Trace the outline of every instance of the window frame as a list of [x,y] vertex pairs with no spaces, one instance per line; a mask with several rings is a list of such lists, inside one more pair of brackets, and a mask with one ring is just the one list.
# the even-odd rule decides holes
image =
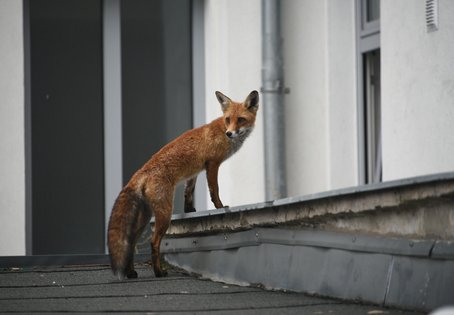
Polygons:
[[[366,73],[365,68],[366,54],[380,49],[380,19],[367,22],[367,0],[356,0],[355,4],[356,20],[356,41],[357,45],[356,56],[357,80],[357,121],[358,161],[358,184],[363,185],[381,181],[382,175],[377,179],[372,176],[368,166],[371,164],[370,157],[370,130],[368,130],[371,124],[366,122],[371,119],[370,117],[371,109],[367,107],[366,96]],[[379,159],[381,164],[382,159],[381,154]],[[382,174],[382,166],[380,166],[381,172]],[[380,152],[381,150],[381,141],[380,143]],[[381,127],[378,132],[381,132]]]

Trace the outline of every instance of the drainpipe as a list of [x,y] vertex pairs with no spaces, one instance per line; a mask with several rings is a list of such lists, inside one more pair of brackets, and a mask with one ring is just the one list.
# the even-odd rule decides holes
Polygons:
[[282,48],[281,25],[280,0],[262,0],[262,86],[261,90],[262,94],[262,106],[264,114],[265,179],[266,201],[287,197],[286,180],[285,149],[285,141],[283,97],[284,93],[289,92],[284,87]]

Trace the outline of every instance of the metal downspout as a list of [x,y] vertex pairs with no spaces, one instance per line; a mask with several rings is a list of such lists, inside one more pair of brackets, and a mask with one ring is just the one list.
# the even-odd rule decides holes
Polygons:
[[287,92],[284,86],[283,64],[282,49],[280,0],[262,0],[262,100],[264,116],[265,179],[266,201],[287,197],[286,176],[285,149],[284,110],[283,94]]

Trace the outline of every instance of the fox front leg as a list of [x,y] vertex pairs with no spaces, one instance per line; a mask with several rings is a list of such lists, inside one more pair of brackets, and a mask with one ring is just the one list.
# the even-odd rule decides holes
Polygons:
[[186,181],[184,196],[185,197],[184,202],[184,212],[186,213],[195,212],[196,210],[194,207],[194,199],[193,197],[197,178],[196,176],[192,178],[191,178]]
[[208,162],[206,166],[206,171],[208,186],[211,198],[211,200],[216,208],[222,208],[224,207],[219,197],[218,176],[218,171],[220,164],[218,163],[212,162]]

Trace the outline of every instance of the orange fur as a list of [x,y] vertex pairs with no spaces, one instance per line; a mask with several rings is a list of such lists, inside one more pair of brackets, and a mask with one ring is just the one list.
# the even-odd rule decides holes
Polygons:
[[219,198],[217,177],[220,164],[238,150],[254,127],[259,97],[257,91],[252,91],[243,103],[234,102],[220,92],[215,92],[224,115],[203,126],[188,131],[169,143],[155,154],[151,158],[145,165],[134,174],[126,186],[121,191],[113,207],[108,230],[108,244],[112,268],[114,272],[121,278],[125,277],[132,278],[138,277],[133,265],[133,251],[136,243],[152,214],[155,216],[155,225],[151,242],[152,260],[154,271],[157,277],[166,275],[160,264],[160,243],[170,223],[173,205],[173,197],[176,185],[181,181],[186,180],[185,199],[185,212],[195,211],[193,204],[193,194],[197,174],[206,169],[208,183],[211,199],[216,208],[225,207]]

